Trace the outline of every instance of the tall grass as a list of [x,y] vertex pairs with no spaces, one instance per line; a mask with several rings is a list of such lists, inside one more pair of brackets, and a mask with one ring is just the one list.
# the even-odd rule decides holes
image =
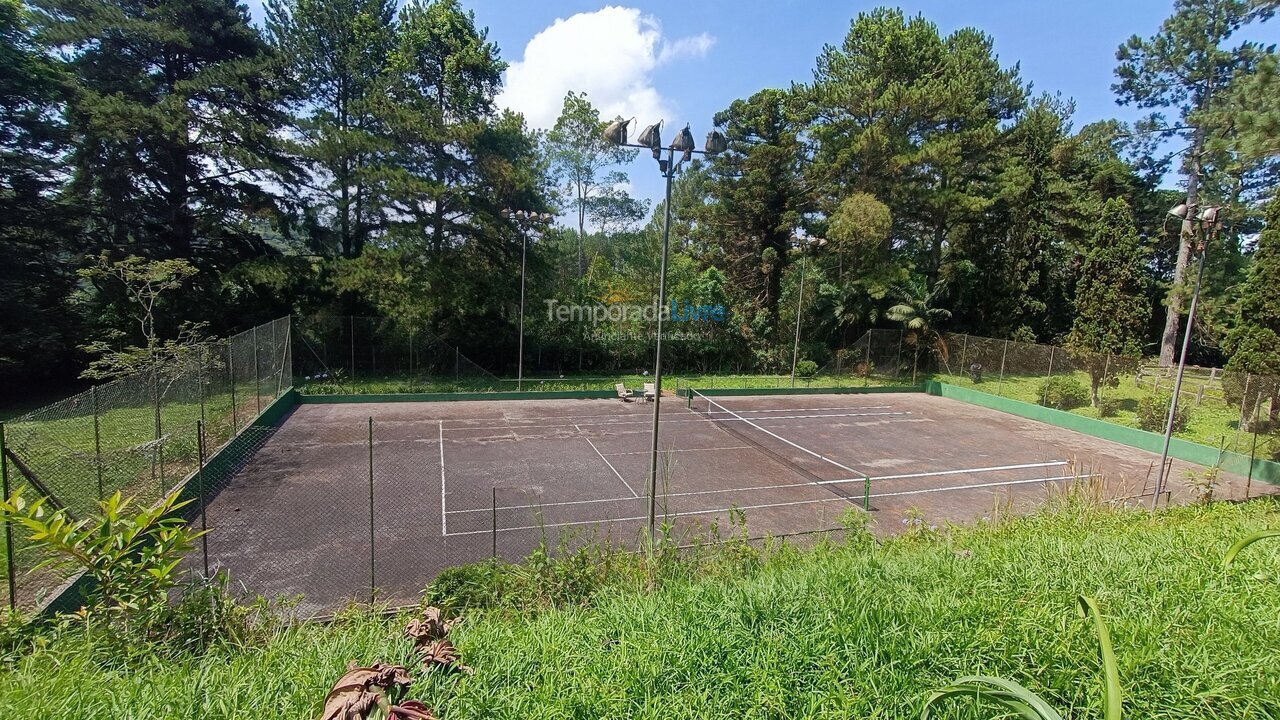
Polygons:
[[[1152,516],[1065,498],[1053,510],[1022,519],[868,545],[864,538],[802,550],[776,543],[757,551],[707,552],[658,572],[645,558],[610,560],[616,567],[595,573],[584,590],[557,596],[538,584],[556,581],[547,571],[524,603],[455,603],[468,620],[450,634],[475,675],[421,676],[412,690],[445,718],[917,718],[927,695],[959,675],[994,675],[1021,683],[1073,719],[1103,716],[1097,634],[1074,615],[1078,594],[1094,596],[1106,615],[1128,718],[1280,718],[1280,582],[1280,543],[1258,543],[1237,558],[1238,572],[1222,572],[1223,553],[1237,538],[1280,523],[1280,504],[1273,501],[1174,509]],[[353,611],[330,623],[285,627],[247,645],[221,646],[164,660],[144,652],[122,662],[72,635],[43,643],[0,673],[0,716],[8,718],[312,718],[330,684],[351,660],[404,662],[411,643],[399,634],[404,620]],[[969,705],[942,708],[935,717],[979,717]]]

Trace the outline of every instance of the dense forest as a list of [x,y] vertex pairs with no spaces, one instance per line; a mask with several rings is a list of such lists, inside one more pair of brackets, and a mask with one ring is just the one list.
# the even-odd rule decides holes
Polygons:
[[[569,93],[553,129],[533,132],[521,115],[495,107],[505,65],[481,20],[451,0],[269,0],[260,26],[233,0],[0,0],[0,386],[13,393],[74,381],[102,351],[162,338],[230,333],[278,316],[357,315],[426,329],[496,374],[512,372],[517,345],[523,243],[528,243],[526,358],[531,366],[570,372],[641,368],[652,360],[643,322],[563,323],[548,317],[543,302],[652,301],[657,289],[665,209],[625,193],[628,172],[650,171],[647,152],[612,146],[600,134],[607,122],[584,94]],[[1224,224],[1208,236],[1206,283],[1191,350],[1197,363],[1280,375],[1280,88],[1275,47],[1237,40],[1237,30],[1272,18],[1275,0],[1177,0],[1161,27],[1140,29],[1116,51],[1115,100],[1150,112],[1142,122],[1075,125],[1071,100],[1034,89],[978,28],[945,33],[925,18],[881,8],[854,17],[844,41],[820,52],[810,79],[734,101],[713,118],[728,151],[684,164],[672,187],[669,298],[728,308],[727,321],[672,342],[676,365],[774,372],[790,366],[794,331],[803,327],[802,356],[821,365],[868,329],[903,325],[1173,359],[1198,237],[1166,212],[1178,203],[1223,206]],[[130,271],[163,275],[142,325]]]

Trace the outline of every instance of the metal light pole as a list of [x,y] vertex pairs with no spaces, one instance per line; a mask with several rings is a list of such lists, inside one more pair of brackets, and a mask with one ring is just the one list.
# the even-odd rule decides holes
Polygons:
[[[654,405],[652,419],[649,485],[648,522],[650,543],[656,539],[656,493],[657,489],[660,413],[662,390],[662,339],[663,315],[666,305],[666,278],[669,250],[672,182],[684,162],[690,160],[693,154],[714,155],[727,149],[727,143],[723,135],[714,131],[708,133],[704,151],[695,150],[693,137],[687,124],[666,150],[666,159],[662,158],[663,149],[660,138],[661,121],[645,128],[638,138],[638,143],[627,143],[627,127],[631,121],[618,120],[610,124],[604,132],[605,139],[616,145],[650,150],[665,181],[664,224],[658,295],[656,299],[656,334],[654,369]],[[677,162],[676,152],[682,153]]]
[[523,354],[526,284],[526,264],[528,241],[528,230],[537,222],[547,223],[553,218],[550,213],[539,213],[521,210],[502,209],[501,213],[502,217],[508,219],[514,219],[519,230],[522,242],[521,261],[521,272],[519,322],[517,391],[522,390],[523,368]]
[[826,245],[827,241],[821,238],[811,237],[802,238],[793,234],[792,239],[793,246],[800,248],[802,255],[801,273],[797,306],[794,343],[793,347],[793,360],[791,368],[791,385],[794,389],[796,371],[798,359],[798,347],[800,336],[804,284],[807,267],[808,248],[818,248]]
[[1212,206],[1201,209],[1194,205],[1181,204],[1168,211],[1171,216],[1184,220],[1191,218],[1198,221],[1198,269],[1192,298],[1188,311],[1187,323],[1184,333],[1180,356],[1168,412],[1158,476],[1152,503],[1152,511],[1156,509],[1167,482],[1167,462],[1188,349],[1200,292],[1206,257],[1206,245],[1205,230],[1209,231],[1211,235],[1216,234],[1220,220],[1221,208]]

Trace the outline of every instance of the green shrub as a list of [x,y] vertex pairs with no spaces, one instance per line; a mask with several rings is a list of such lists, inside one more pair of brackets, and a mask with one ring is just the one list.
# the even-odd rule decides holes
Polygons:
[[1107,418],[1113,417],[1117,415],[1122,405],[1122,401],[1117,398],[1101,398],[1099,405],[1099,413],[1100,417]]
[[796,366],[796,375],[799,377],[803,377],[807,378],[814,377],[818,371],[818,367],[817,362],[805,359],[798,362]]
[[[1137,415],[1138,424],[1141,429],[1153,432],[1164,433],[1168,417],[1168,412],[1172,394],[1160,393],[1145,396],[1139,401]],[[1185,431],[1191,416],[1191,405],[1180,401],[1175,411],[1174,416],[1173,431],[1176,433]]]
[[1041,385],[1039,391],[1040,405],[1061,410],[1071,410],[1088,404],[1090,397],[1089,391],[1081,382],[1070,376],[1062,375],[1048,378]]

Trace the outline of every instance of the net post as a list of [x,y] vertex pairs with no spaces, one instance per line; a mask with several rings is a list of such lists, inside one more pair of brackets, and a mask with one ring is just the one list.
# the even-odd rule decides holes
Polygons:
[[[12,521],[7,515],[3,520],[5,541],[8,591],[8,603],[10,611],[16,610],[16,562],[14,548],[12,526]],[[6,442],[5,423],[0,421],[0,481],[5,501],[11,497],[11,490],[8,469],[8,459]]]
[[870,476],[864,474],[864,478],[863,507],[864,511],[870,511],[871,480]]
[[900,336],[894,368],[894,379],[897,380],[900,374],[901,368],[901,355],[902,347],[905,337],[905,330],[900,330]]
[[492,489],[491,521],[492,519],[491,546],[491,556],[495,561],[497,558],[497,532],[498,528],[497,509],[497,488],[495,485]]
[[198,455],[197,484],[200,518],[203,571],[204,578],[209,578],[209,561],[206,508],[207,504],[204,479],[204,470],[206,462],[206,452],[204,426],[204,419],[197,420],[197,439]]
[[376,597],[376,553],[374,523],[374,450],[373,419],[371,415],[368,419],[368,470],[369,492],[369,537],[370,559],[370,580],[369,601],[370,607],[374,604]]
[[95,472],[97,484],[97,496],[99,501],[103,500],[104,486],[104,473],[101,449],[100,418],[98,400],[97,386],[95,385],[90,388],[91,408],[93,416],[94,443]]

